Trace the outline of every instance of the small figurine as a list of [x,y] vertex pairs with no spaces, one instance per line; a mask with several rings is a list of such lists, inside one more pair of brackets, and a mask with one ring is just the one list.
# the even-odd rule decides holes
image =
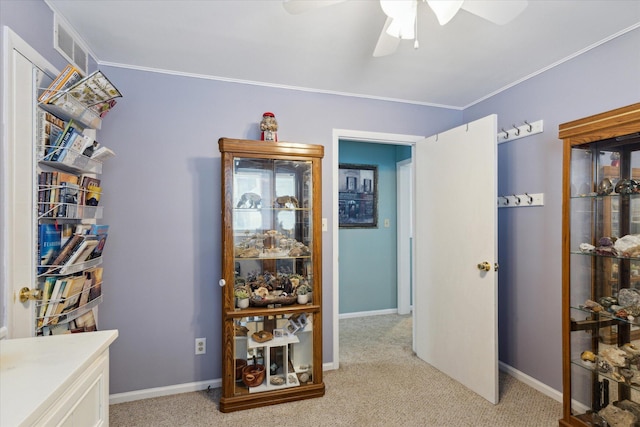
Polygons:
[[272,112],[265,112],[262,119],[260,124],[261,134],[261,140],[266,141],[277,141],[277,135],[278,125],[275,116]]

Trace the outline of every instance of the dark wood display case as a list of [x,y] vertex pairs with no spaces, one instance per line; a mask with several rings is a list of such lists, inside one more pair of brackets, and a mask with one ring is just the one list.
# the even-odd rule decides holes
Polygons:
[[219,410],[227,412],[323,396],[325,391],[322,374],[321,162],[324,154],[324,146],[282,142],[245,140],[221,138],[219,142],[222,178],[222,326],[222,391]]
[[559,426],[594,426],[609,425],[612,411],[640,421],[633,411],[640,415],[640,300],[640,182],[638,178],[640,169],[640,103],[559,125],[559,137],[564,140],[563,161],[563,262],[562,285],[563,351],[563,415]]

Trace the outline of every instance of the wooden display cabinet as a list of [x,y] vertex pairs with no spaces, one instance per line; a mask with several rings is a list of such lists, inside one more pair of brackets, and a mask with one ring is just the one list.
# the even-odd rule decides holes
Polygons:
[[219,142],[222,178],[222,333],[222,392],[219,409],[222,413],[303,399],[323,396],[325,391],[322,374],[321,162],[324,152],[323,146],[281,142],[244,140],[221,138]]
[[563,416],[559,426],[601,426],[611,422],[611,412],[617,412],[638,422],[640,410],[640,224],[640,171],[640,103],[559,125],[559,137],[564,140],[563,182],[563,271],[562,275],[563,361]]

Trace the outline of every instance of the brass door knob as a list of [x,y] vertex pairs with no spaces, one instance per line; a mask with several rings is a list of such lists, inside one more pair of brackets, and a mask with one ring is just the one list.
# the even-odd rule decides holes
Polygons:
[[478,264],[477,263],[477,268],[482,271],[487,271],[487,272],[491,270],[491,265],[487,262],[486,261]]
[[19,299],[21,303],[25,303],[29,300],[38,300],[42,299],[42,290],[38,289],[30,289],[27,287],[22,287],[19,294]]

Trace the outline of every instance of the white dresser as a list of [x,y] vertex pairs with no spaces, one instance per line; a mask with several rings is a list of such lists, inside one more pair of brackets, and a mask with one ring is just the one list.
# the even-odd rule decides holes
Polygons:
[[0,341],[0,427],[26,426],[107,426],[109,419],[109,346],[118,336],[117,330],[84,333]]

